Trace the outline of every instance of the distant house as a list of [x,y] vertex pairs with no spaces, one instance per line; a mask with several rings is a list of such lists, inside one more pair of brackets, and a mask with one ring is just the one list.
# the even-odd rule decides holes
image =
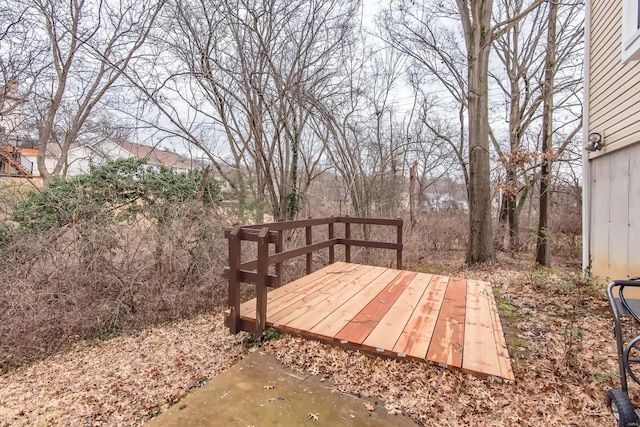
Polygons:
[[[22,123],[24,98],[20,96],[17,80],[12,79],[5,85],[0,85],[0,176],[32,177],[33,163],[23,156],[22,152],[15,148],[16,133]],[[9,144],[10,140],[14,140],[14,144]]]
[[[106,140],[94,145],[81,144],[72,144],[68,152],[67,161],[63,169],[63,174],[71,176],[87,173],[91,165],[99,165],[111,160],[126,158],[136,158],[145,160],[150,167],[156,169],[163,167],[176,172],[186,172],[192,169],[202,168],[204,163],[200,160],[192,159],[174,152],[150,146],[124,141]],[[16,147],[3,144],[0,148],[0,174],[16,176],[27,176],[26,169],[35,176],[40,176],[37,166],[37,148]],[[60,147],[51,143],[47,148],[47,152],[45,156],[45,164],[48,170],[52,171],[60,155]],[[16,163],[23,165],[24,170],[18,170]],[[8,154],[12,159],[7,159]]]
[[458,209],[458,203],[452,195],[448,193],[441,193],[429,192],[425,193],[425,197],[424,206],[425,210],[430,211],[440,212],[453,210]]
[[[70,176],[87,173],[90,165],[99,165],[111,160],[126,158],[135,158],[145,160],[150,167],[156,169],[164,167],[175,172],[184,172],[202,167],[202,161],[191,159],[174,152],[151,146],[124,141],[106,140],[98,144],[90,145],[82,145],[74,144],[68,152],[66,170],[66,174]],[[57,150],[53,148],[53,153]]]
[[585,47],[584,137],[586,145],[583,160],[583,268],[591,267],[593,274],[601,278],[624,278],[640,275],[640,192],[640,2],[636,0],[587,0]]
[[168,150],[160,149],[156,147],[124,141],[113,141],[111,145],[101,144],[95,149],[110,158],[134,157],[140,159],[144,159],[149,166],[156,169],[164,167],[175,172],[186,172],[193,169],[202,169],[205,163],[201,160],[190,158]]
[[0,85],[0,138],[3,138],[14,133],[21,126],[23,118],[23,112],[24,98],[20,94],[17,80],[12,79],[5,85]]

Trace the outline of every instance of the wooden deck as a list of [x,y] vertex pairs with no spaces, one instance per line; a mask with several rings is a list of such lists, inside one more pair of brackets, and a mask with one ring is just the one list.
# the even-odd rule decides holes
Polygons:
[[[267,325],[288,332],[332,343],[337,343],[390,356],[425,360],[444,367],[460,369],[497,380],[511,382],[514,378],[506,345],[490,284],[485,282],[341,262],[337,262],[267,293]],[[240,305],[240,318],[247,322],[256,322],[256,299]]]

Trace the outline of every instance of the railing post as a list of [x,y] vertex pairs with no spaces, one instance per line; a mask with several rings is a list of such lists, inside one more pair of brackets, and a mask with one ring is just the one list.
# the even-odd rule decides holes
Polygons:
[[[313,253],[307,253],[306,256],[306,275],[311,274],[312,270],[312,259]],[[312,244],[312,226],[306,226],[305,229],[305,235],[306,245],[308,246]],[[311,217],[307,218],[311,220]]]
[[[282,286],[283,266],[283,262],[279,262],[275,264],[275,273],[277,278],[276,281],[276,287]],[[278,237],[277,236],[277,241],[275,245],[275,253],[281,253],[283,250],[283,231],[279,230],[277,233]]]
[[[350,263],[351,261],[351,245],[347,244],[345,244],[345,262]],[[351,239],[350,224],[349,222],[345,222],[345,228],[344,226],[345,234],[345,239]]]
[[[401,245],[402,245],[403,242],[403,220],[399,218],[397,219],[401,222],[397,225],[397,243]],[[403,251],[402,246],[397,250],[397,259],[396,261],[398,270],[402,270],[403,266],[401,265],[403,264],[402,259]]]
[[[328,236],[329,240],[331,240],[335,238],[334,224],[335,223],[331,222],[328,225]],[[329,248],[329,264],[331,264],[335,262],[335,249],[333,244]]]
[[266,328],[267,300],[268,265],[268,257],[269,255],[268,244],[269,227],[263,227],[258,234],[257,267],[256,294],[256,330],[254,334],[256,338],[260,337]]
[[235,334],[240,331],[240,292],[239,273],[241,261],[241,234],[242,230],[241,226],[235,226],[230,233],[228,246],[229,256],[229,268],[228,291],[228,304],[230,311],[228,322],[230,333]]

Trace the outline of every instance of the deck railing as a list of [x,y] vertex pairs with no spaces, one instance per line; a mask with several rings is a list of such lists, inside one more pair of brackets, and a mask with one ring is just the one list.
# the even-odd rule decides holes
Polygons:
[[[344,245],[345,262],[351,262],[351,246],[396,250],[396,267],[402,270],[402,253],[403,249],[402,236],[403,219],[362,218],[345,216],[280,222],[254,225],[237,226],[225,231],[225,236],[228,240],[229,264],[225,271],[229,286],[228,295],[229,312],[228,325],[232,334],[242,330],[253,331],[256,336],[260,336],[266,327],[267,299],[267,287],[278,287],[282,285],[283,262],[301,256],[306,255],[306,274],[312,274],[313,252],[328,248],[330,264],[335,262],[335,245]],[[396,228],[396,242],[386,242],[351,238],[351,224],[390,226]],[[256,316],[255,327],[251,324],[246,324],[240,315],[240,283],[252,283],[256,285]],[[305,246],[289,250],[283,252],[283,231],[305,228]],[[242,241],[257,242],[257,257],[251,261],[241,262]],[[313,227],[327,226],[328,239],[320,242],[313,243]],[[335,224],[344,223],[344,237],[337,237]],[[274,246],[274,253],[270,255],[269,244]],[[274,266],[273,274],[269,273],[270,266]]]

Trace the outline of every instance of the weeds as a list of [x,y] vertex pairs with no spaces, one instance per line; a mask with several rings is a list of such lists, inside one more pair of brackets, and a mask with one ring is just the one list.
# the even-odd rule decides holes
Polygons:
[[247,336],[243,341],[244,345],[249,347],[260,344],[260,343],[280,339],[281,333],[276,329],[270,328],[270,329],[263,331],[261,335],[257,339],[252,335]]
[[563,335],[564,339],[563,344],[564,351],[562,359],[565,366],[574,370],[578,370],[580,366],[579,354],[582,348],[582,341],[584,334],[583,330],[575,325],[575,319],[573,316],[569,323],[564,328]]
[[[78,341],[113,335],[122,331],[218,310],[226,297],[226,284],[220,274],[226,263],[226,241],[222,238],[223,220],[213,212],[187,209],[185,205],[182,218],[175,221],[170,230],[160,231],[154,222],[140,218],[135,221],[112,224],[85,222],[38,234],[14,239],[0,254],[4,262],[0,265],[0,275],[3,279],[0,295],[0,372],[17,365],[49,355]],[[156,244],[161,244],[164,250],[159,254]]]

